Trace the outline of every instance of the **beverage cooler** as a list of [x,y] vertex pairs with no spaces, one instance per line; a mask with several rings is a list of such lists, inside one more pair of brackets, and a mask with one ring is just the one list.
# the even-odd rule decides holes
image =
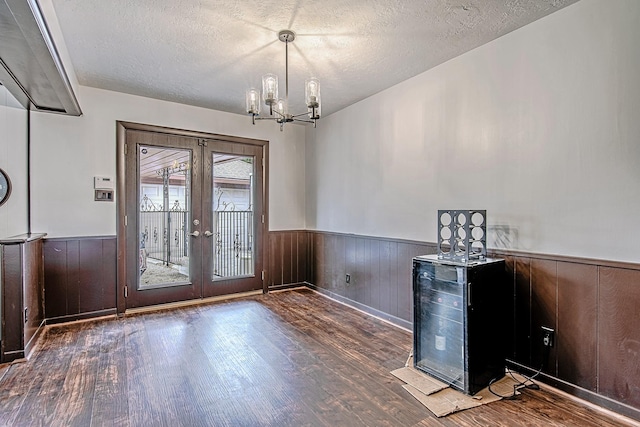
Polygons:
[[488,385],[491,380],[501,378],[505,371],[505,352],[508,347],[510,325],[513,318],[505,272],[504,260],[490,259],[462,262],[438,258],[434,255],[418,256],[413,260],[414,316],[414,367],[448,384],[452,387],[467,394],[473,395]]

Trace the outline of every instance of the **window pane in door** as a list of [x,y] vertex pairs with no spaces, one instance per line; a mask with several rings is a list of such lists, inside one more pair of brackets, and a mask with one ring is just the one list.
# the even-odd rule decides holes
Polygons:
[[214,234],[212,240],[214,256],[212,278],[216,280],[250,276],[254,276],[254,208],[253,204],[254,190],[255,163],[252,157],[213,153],[212,184],[213,197],[212,210]]
[[189,237],[191,178],[191,169],[192,159],[190,150],[139,145],[138,149],[139,181],[139,248],[140,272],[138,289],[149,289],[189,283]]

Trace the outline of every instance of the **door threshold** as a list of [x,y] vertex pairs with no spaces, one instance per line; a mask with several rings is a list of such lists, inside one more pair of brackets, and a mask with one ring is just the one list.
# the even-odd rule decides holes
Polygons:
[[210,297],[199,299],[195,299],[175,302],[142,307],[126,309],[125,316],[156,311],[166,310],[195,305],[206,304],[216,302],[263,294],[263,290],[256,290],[232,294]]

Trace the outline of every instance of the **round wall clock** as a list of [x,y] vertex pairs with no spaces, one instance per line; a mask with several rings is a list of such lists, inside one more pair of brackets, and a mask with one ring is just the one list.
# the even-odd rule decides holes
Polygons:
[[8,199],[10,195],[11,191],[11,183],[9,178],[7,174],[0,168],[0,206],[4,204]]

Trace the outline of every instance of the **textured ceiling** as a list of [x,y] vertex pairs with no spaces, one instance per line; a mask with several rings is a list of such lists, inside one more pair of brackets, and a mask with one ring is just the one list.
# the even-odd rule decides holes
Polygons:
[[279,76],[282,94],[284,90],[285,61],[284,44],[277,39],[278,30],[291,29],[298,35],[289,50],[291,113],[306,111],[303,103],[305,79],[313,75],[320,79],[322,91],[322,112],[325,116],[422,72],[577,1],[573,0],[274,0],[251,1],[230,0],[53,0],[54,5],[79,82],[83,85],[243,114],[245,90],[249,87],[260,87],[262,74],[271,72]]

